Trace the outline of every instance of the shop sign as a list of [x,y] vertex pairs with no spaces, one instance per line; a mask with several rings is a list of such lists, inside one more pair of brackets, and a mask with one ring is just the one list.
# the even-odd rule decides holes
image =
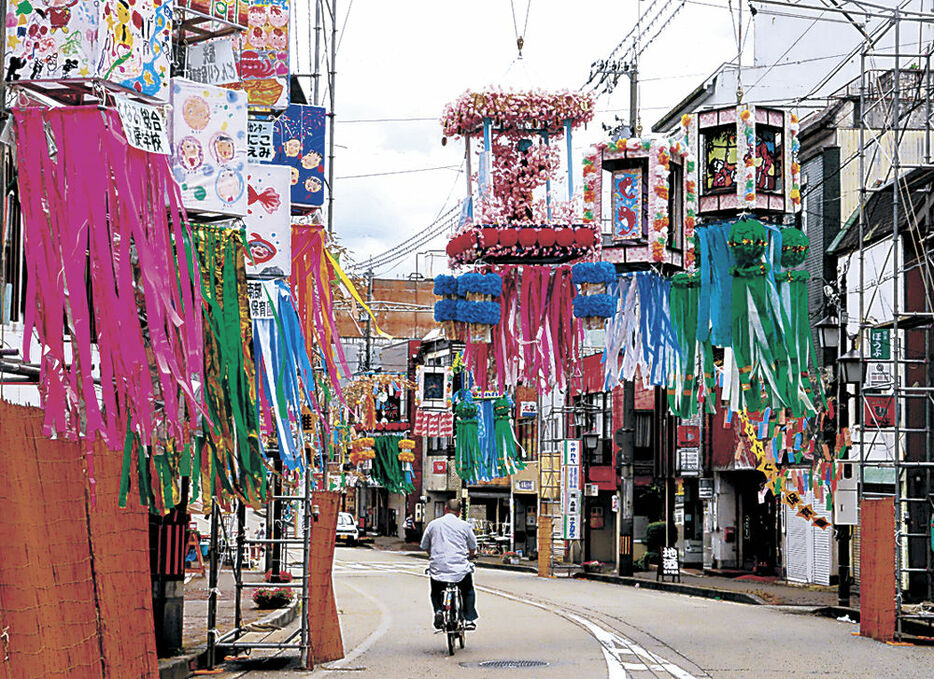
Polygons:
[[679,557],[677,549],[673,547],[666,547],[662,549],[661,562],[657,570],[657,575],[656,579],[664,581],[665,577],[669,577],[680,582],[680,570]]
[[432,472],[435,474],[439,474],[443,475],[447,473],[447,460],[435,460],[432,464]]
[[869,358],[873,359],[886,360],[890,360],[890,333],[888,329],[870,328],[869,349],[870,349]]
[[250,119],[248,122],[247,139],[248,145],[248,161],[254,163],[265,163],[270,162],[273,156],[273,120]]
[[152,106],[136,102],[122,96],[116,95],[114,99],[115,106],[124,129],[124,134],[128,142],[135,148],[151,153],[165,155],[171,155],[167,132],[167,121],[165,109],[159,106]]
[[515,481],[515,490],[518,492],[534,492],[534,480],[523,479]]
[[877,362],[867,361],[866,366],[866,388],[879,388],[892,386],[893,382],[891,370],[888,364]]
[[562,538],[566,540],[576,540],[581,538],[580,502],[581,488],[580,464],[581,460],[581,442],[577,440],[565,441],[562,454],[561,485],[562,506],[563,510]]
[[866,429],[873,428],[893,427],[895,422],[895,401],[894,396],[865,395],[864,417],[864,421]]
[[714,488],[713,479],[709,478],[699,478],[698,495],[698,499],[712,499],[714,496]]
[[701,472],[699,449],[696,447],[679,448],[679,468],[681,476],[697,476]]
[[266,319],[270,319],[274,318],[273,306],[271,301],[277,293],[271,281],[255,281],[247,280],[247,296],[250,313],[252,320]]
[[520,401],[519,414],[520,418],[535,418],[537,415],[537,403],[534,401]]

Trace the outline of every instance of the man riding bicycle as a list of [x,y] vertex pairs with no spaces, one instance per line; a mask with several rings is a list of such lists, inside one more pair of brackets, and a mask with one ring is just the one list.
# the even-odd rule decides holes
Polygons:
[[450,583],[457,583],[463,599],[466,629],[471,630],[476,628],[475,622],[478,617],[475,606],[476,596],[472,579],[473,566],[469,561],[476,557],[477,541],[468,523],[459,518],[462,503],[456,498],[448,501],[444,515],[430,522],[424,532],[420,545],[429,555],[429,570],[431,589],[430,598],[434,613],[434,628],[441,629],[443,625],[443,594],[446,586]]

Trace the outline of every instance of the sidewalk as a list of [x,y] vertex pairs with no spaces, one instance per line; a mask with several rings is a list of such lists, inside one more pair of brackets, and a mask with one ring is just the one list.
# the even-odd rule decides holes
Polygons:
[[[813,585],[800,585],[784,581],[776,577],[767,577],[744,574],[733,577],[683,568],[680,582],[658,582],[654,571],[648,572],[637,572],[631,577],[618,576],[611,573],[577,573],[574,577],[703,597],[757,605],[767,605],[797,607],[839,615],[849,614],[852,619],[858,619],[859,599],[857,594],[852,594],[850,607],[843,609],[837,607],[838,598],[836,587]],[[374,538],[372,548],[384,551],[409,552],[422,552],[417,544],[405,542],[397,538],[381,536]],[[536,562],[523,560],[517,565],[503,564],[498,557],[482,556],[478,560],[479,566],[510,570],[537,572]]]
[[[207,575],[202,576],[196,574],[185,584],[185,598],[183,622],[183,649],[178,655],[168,658],[159,658],[160,679],[179,679],[189,677],[192,670],[201,666],[206,658],[208,631],[207,617],[209,588]],[[300,589],[292,606],[279,610],[259,609],[253,603],[251,597],[252,589],[244,589],[241,600],[242,622],[244,626],[254,623],[265,628],[281,627],[294,619],[297,611],[295,605],[300,597]],[[235,624],[236,589],[231,567],[224,567],[218,574],[216,617],[215,627],[221,636],[233,629]],[[263,570],[243,570],[244,582],[263,580]],[[223,661],[223,656],[218,654],[217,661]]]

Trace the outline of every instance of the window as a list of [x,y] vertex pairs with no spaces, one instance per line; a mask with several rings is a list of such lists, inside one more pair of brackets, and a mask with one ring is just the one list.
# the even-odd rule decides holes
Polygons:
[[729,125],[712,129],[704,132],[703,137],[704,150],[703,155],[704,193],[711,193],[726,192],[730,190],[734,190],[737,159],[736,130],[734,125]]

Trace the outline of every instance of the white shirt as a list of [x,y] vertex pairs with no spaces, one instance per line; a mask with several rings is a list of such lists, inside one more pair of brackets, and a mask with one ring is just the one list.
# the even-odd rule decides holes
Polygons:
[[469,524],[450,512],[430,522],[425,531],[421,543],[421,548],[430,552],[429,575],[433,579],[445,582],[458,582],[473,570],[468,558],[468,551],[477,549],[477,541]]

